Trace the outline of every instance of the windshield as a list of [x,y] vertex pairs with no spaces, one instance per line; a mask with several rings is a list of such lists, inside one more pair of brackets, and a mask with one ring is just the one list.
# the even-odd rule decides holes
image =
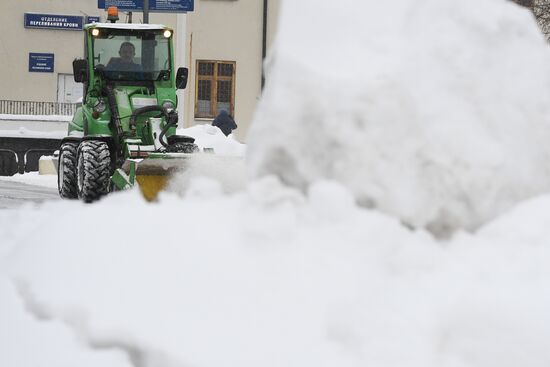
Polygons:
[[164,38],[162,30],[147,31],[139,30],[101,29],[99,35],[93,38],[93,44],[94,66],[95,70],[103,70],[106,78],[111,80],[130,81],[158,80],[162,78],[168,78],[170,74],[170,45],[169,38]]

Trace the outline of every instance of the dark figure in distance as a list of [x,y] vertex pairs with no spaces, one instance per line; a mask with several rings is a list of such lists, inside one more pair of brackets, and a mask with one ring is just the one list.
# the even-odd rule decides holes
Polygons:
[[227,136],[235,129],[237,128],[237,125],[233,118],[230,116],[226,110],[221,110],[218,116],[213,120],[212,125],[217,127]]

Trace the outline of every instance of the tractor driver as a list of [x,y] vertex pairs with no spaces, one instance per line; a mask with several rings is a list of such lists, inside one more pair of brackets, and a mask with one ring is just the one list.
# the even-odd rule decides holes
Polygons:
[[140,77],[142,77],[143,70],[141,64],[134,63],[133,59],[135,55],[135,46],[130,42],[125,41],[121,45],[119,51],[119,58],[112,58],[107,65],[106,68],[107,71],[122,72],[136,72],[140,73]]

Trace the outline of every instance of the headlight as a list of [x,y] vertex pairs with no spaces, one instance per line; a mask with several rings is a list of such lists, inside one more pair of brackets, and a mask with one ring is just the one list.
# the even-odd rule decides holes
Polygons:
[[167,100],[162,103],[162,107],[166,109],[167,111],[171,111],[175,110],[175,104],[171,101]]
[[99,113],[103,113],[106,109],[106,105],[104,101],[101,99],[97,99],[97,100],[93,108],[93,110]]

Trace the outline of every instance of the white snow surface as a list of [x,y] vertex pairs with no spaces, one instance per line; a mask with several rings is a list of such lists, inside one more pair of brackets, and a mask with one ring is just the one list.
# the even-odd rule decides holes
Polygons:
[[0,186],[2,181],[9,181],[16,182],[38,186],[53,188],[58,188],[57,179],[57,175],[41,175],[37,172],[30,172],[23,174],[18,173],[12,176],[0,176]]
[[358,203],[395,215],[411,226],[428,228],[436,233],[445,233],[458,228],[474,229],[521,200],[547,191],[550,187],[550,117],[550,51],[530,12],[507,0],[454,0],[338,1],[299,0],[283,3],[276,45],[268,65],[268,83],[248,139],[250,171],[254,178],[276,173],[286,183],[302,189],[320,179],[334,179],[351,189]]
[[25,310],[25,305],[22,298],[17,293],[24,290],[24,285],[19,284],[20,291],[13,283],[4,278],[0,278],[0,362],[1,366],[35,367],[41,365],[53,365],[59,367],[72,367],[76,366],[91,367],[103,366],[108,367],[130,367],[127,356],[119,351],[103,351],[98,346],[97,350],[92,350],[76,339],[73,331],[67,326],[54,321],[48,321],[46,316],[34,316]]
[[[502,110],[519,117],[526,128],[546,137],[544,121],[536,123],[547,108],[529,91],[533,88],[545,96],[547,54],[525,12],[504,2],[489,0],[452,2],[445,0],[417,2],[418,12],[403,0],[390,3],[343,0],[335,6],[326,1],[297,0],[283,3],[281,31],[265,96],[246,150],[253,173],[264,177],[242,181],[243,172],[228,163],[220,175],[197,171],[195,176],[174,179],[185,181],[185,189],[162,193],[157,203],[145,202],[137,189],[115,193],[90,206],[77,201],[59,201],[0,212],[0,366],[106,366],[159,367],[279,366],[476,367],[546,367],[550,365],[550,193],[544,191],[543,173],[546,162],[530,161],[517,174],[518,185],[506,186],[509,178],[497,168],[488,173],[465,157],[477,156],[482,163],[504,155],[512,167],[527,156],[541,158],[545,153],[529,133],[521,133]],[[402,212],[377,203],[373,209],[357,204],[358,190],[340,176],[321,173],[309,152],[326,143],[330,135],[335,143],[349,141],[318,156],[319,164],[357,170],[375,163],[379,189],[399,207],[408,207],[425,223],[429,215],[414,210],[422,202],[428,211],[467,204],[447,204],[454,180],[465,184],[461,199],[473,206],[468,184],[488,185],[488,218],[474,231],[456,229],[448,239],[437,238],[419,225],[416,230],[402,224]],[[238,161],[246,148],[207,125],[177,132],[197,137],[197,144],[229,153],[223,159]],[[339,68],[358,77],[337,75],[337,57],[309,59],[323,42],[332,47],[347,47],[361,59],[348,60],[366,74],[380,75],[380,83],[365,88],[367,78],[348,68]],[[427,45],[436,46],[431,30],[444,26],[440,47],[449,53],[450,70],[425,55],[426,65],[415,61],[412,42],[425,33]],[[501,64],[467,63],[479,56],[483,39],[498,57],[508,41],[516,47]],[[447,119],[435,120],[450,102],[450,80],[456,72],[464,77],[456,80],[456,99],[464,101],[463,109],[451,109]],[[501,83],[502,104],[486,95],[494,82],[492,69],[511,67]],[[408,154],[414,146],[425,147],[425,158],[435,166],[427,175]],[[530,79],[530,71],[515,69],[515,61],[540,55],[532,67],[541,69],[540,79]],[[310,37],[302,50],[284,34],[298,27]],[[525,119],[510,96],[510,87],[524,90]],[[403,70],[416,67],[424,79],[417,90],[407,82],[419,81]],[[355,26],[356,13],[362,13],[361,24],[379,36],[375,39]],[[479,99],[479,112],[486,120],[471,112],[473,92]],[[447,169],[453,180],[441,187],[440,171]],[[416,181],[399,171],[409,169],[426,178]],[[520,149],[514,158],[500,148],[508,144]],[[290,176],[281,175],[275,168],[286,161]],[[368,187],[374,186],[371,176],[357,176]],[[314,82],[315,74],[319,84],[306,92],[301,88]],[[415,114],[423,115],[430,130],[419,123]],[[369,148],[373,135],[381,139],[376,148]],[[203,133],[219,144],[199,141]],[[275,150],[284,158],[278,163],[272,159]],[[358,127],[354,131],[341,127],[350,122]],[[394,58],[402,46],[405,60]],[[363,38],[370,53],[354,37]],[[278,109],[285,100],[288,114]],[[362,153],[374,153],[371,163]],[[427,101],[441,108],[426,109]],[[401,119],[409,113],[410,127]],[[456,141],[444,134],[454,130]],[[366,166],[348,164],[351,158]],[[289,128],[292,122],[304,130]],[[438,194],[426,199],[439,186]],[[400,27],[388,29],[386,22]],[[432,74],[436,65],[441,75]],[[467,12],[467,5],[479,11]]]
[[[481,229],[476,235],[460,232],[446,242],[435,240],[428,232],[408,230],[395,219],[380,212],[355,206],[352,194],[339,183],[325,181],[311,185],[306,195],[270,177],[249,184],[248,189],[225,196],[216,181],[206,179],[196,180],[183,199],[170,193],[162,196],[159,204],[145,203],[136,190],[115,194],[93,206],[75,202],[48,202],[40,212],[31,208],[0,212],[0,280],[6,279],[0,303],[1,315],[19,335],[16,340],[6,331],[0,333],[0,365],[25,365],[17,359],[42,361],[49,350],[62,343],[70,355],[87,346],[93,350],[125,353],[133,366],[356,366],[361,365],[439,367],[474,366],[485,367],[548,366],[550,362],[550,294],[549,245],[550,195],[527,202]],[[29,323],[33,316],[45,319],[59,330],[41,338],[33,330],[47,326],[42,323]],[[7,350],[14,344],[21,349],[37,338],[40,348],[16,356]],[[27,304],[25,325],[18,322],[22,317],[21,301]],[[68,354],[60,354],[51,361],[64,360]],[[73,331],[74,340],[68,337],[66,327]],[[95,227],[98,218],[108,218]]]
[[185,170],[171,180],[167,188],[168,191],[177,193],[181,195],[187,191],[193,179],[198,177],[215,179],[220,184],[220,188],[223,192],[229,193],[244,189],[246,185],[246,171],[244,159],[246,151],[246,145],[235,140],[232,134],[226,137],[221,130],[217,127],[205,124],[201,124],[186,128],[178,129],[176,134],[185,135],[195,138],[195,142],[201,151],[210,150],[212,153],[199,154],[188,160]]
[[221,130],[217,127],[205,124],[201,124],[186,128],[181,128],[177,130],[177,135],[186,135],[195,138],[195,142],[201,150],[205,148],[211,148],[215,154],[225,156],[244,157],[246,152],[246,145],[235,140],[232,134],[226,137]]
[[16,130],[0,130],[0,137],[16,137],[39,138],[43,138],[60,139],[68,135],[66,130],[44,131],[38,131],[21,127]]
[[72,120],[72,116],[60,115],[39,115],[17,114],[0,114],[0,120],[35,121],[66,121],[68,122]]

